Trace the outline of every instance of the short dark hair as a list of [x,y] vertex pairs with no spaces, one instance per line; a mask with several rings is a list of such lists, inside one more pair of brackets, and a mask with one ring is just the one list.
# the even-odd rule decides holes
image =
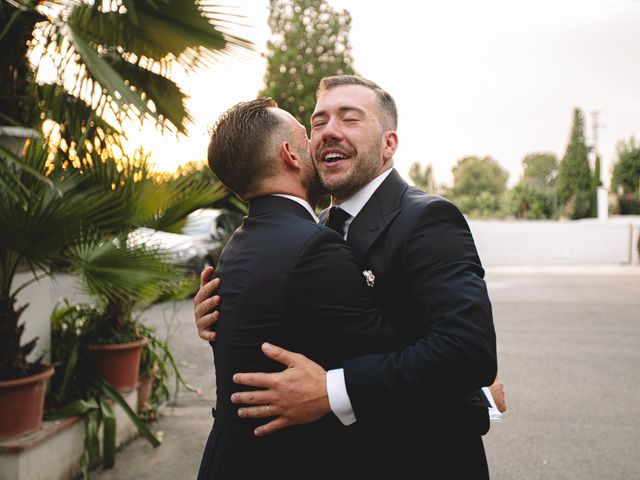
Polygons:
[[277,108],[277,104],[272,98],[264,97],[252,101],[239,103],[222,114],[212,129],[208,152],[208,163],[213,172],[227,188],[242,198],[258,187],[262,181],[272,175],[275,170],[275,165],[268,157],[269,148],[271,144],[271,136],[283,122],[270,108]]
[[316,91],[316,101],[321,94],[330,89],[337,86],[350,85],[360,85],[368,88],[374,91],[380,106],[387,117],[387,124],[383,126],[389,130],[397,130],[398,116],[397,107],[395,101],[391,95],[374,82],[359,76],[353,75],[339,75],[322,78]]

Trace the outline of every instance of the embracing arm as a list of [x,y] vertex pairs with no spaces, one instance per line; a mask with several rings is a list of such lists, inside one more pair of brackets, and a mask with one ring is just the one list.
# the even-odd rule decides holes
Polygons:
[[200,287],[194,298],[194,315],[198,336],[204,340],[211,341],[215,341],[216,337],[216,332],[212,331],[212,327],[216,324],[219,319],[220,315],[216,308],[220,303],[220,296],[214,294],[220,287],[220,278],[213,278],[214,268],[210,266],[201,271]]

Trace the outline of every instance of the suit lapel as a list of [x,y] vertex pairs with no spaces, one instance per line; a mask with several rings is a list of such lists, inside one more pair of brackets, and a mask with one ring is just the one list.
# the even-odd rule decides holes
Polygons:
[[369,250],[378,237],[399,213],[401,209],[400,204],[408,185],[394,169],[375,192],[355,218],[349,228],[347,240],[359,260],[364,261]]

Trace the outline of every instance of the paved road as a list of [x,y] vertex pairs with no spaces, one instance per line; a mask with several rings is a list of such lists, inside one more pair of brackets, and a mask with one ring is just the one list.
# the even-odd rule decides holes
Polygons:
[[[494,425],[485,440],[493,480],[534,479],[630,479],[640,479],[640,267],[572,270],[491,270],[487,276],[499,342],[500,374],[506,383],[509,408],[503,423]],[[214,398],[210,348],[195,337],[190,302],[178,304],[171,326],[171,342],[186,378],[203,389],[202,397],[182,390],[177,407],[166,409],[156,428],[164,432],[164,444],[155,450],[138,438],[118,454],[116,468],[95,473],[94,479],[102,480],[194,478],[211,422],[209,410]],[[148,320],[164,331],[168,307],[164,306],[147,314]]]

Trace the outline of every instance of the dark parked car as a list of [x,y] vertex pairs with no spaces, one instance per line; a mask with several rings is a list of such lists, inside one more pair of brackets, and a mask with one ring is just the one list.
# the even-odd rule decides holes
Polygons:
[[171,233],[145,228],[136,229],[129,237],[136,243],[141,243],[158,249],[169,254],[175,263],[185,266],[191,274],[198,278],[201,272],[206,266],[215,265],[228,239],[236,228],[241,224],[243,217],[240,213],[222,209],[205,208],[197,210],[187,216],[186,221],[181,234]]

